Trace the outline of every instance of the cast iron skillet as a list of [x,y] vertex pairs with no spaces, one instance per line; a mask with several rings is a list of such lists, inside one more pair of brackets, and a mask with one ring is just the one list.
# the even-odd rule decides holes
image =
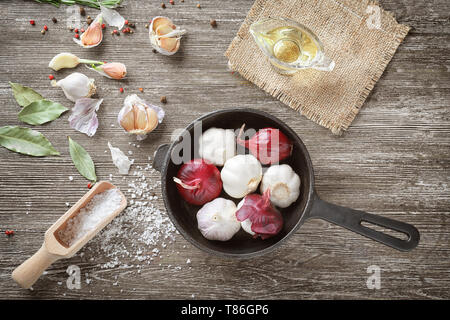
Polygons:
[[[162,182],[162,192],[168,215],[180,233],[195,246],[209,253],[229,257],[249,258],[264,254],[276,248],[293,234],[307,219],[314,218],[323,219],[343,227],[386,245],[402,251],[407,251],[416,247],[419,241],[419,232],[414,226],[391,219],[336,205],[321,200],[315,191],[313,167],[307,150],[302,141],[293,130],[280,120],[270,114],[253,109],[228,109],[209,113],[201,117],[189,125],[176,141],[171,144],[161,145],[156,152],[154,160],[154,168],[161,172]],[[197,227],[196,213],[201,207],[189,205],[181,199],[172,178],[177,174],[180,164],[175,164],[172,156],[183,155],[183,147],[188,147],[193,158],[198,156],[193,144],[194,130],[198,130],[200,122],[202,126],[200,133],[211,127],[239,129],[244,122],[247,128],[259,129],[266,127],[278,128],[292,140],[294,144],[292,156],[283,162],[289,164],[301,178],[301,193],[296,202],[287,208],[281,209],[284,219],[284,225],[282,231],[277,235],[266,240],[254,239],[241,229],[231,240],[225,242],[208,240],[202,236]],[[366,227],[368,223],[397,231],[406,235],[406,240]],[[237,204],[240,199],[232,199],[223,192],[221,196],[234,200]],[[360,224],[365,221],[365,225]]]

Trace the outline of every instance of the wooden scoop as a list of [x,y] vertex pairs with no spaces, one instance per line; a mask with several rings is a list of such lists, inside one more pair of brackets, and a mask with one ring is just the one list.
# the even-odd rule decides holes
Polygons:
[[26,289],[30,288],[37,280],[40,276],[51,264],[60,259],[72,257],[77,252],[90,240],[117,216],[120,212],[124,210],[127,205],[127,198],[118,190],[122,197],[121,203],[119,208],[113,212],[92,230],[70,246],[60,240],[58,232],[66,227],[68,220],[79,213],[81,208],[85,207],[88,202],[97,194],[109,189],[116,188],[114,185],[106,181],[100,181],[61,217],[46,231],[44,241],[41,248],[31,257],[14,270],[11,277],[22,287]]

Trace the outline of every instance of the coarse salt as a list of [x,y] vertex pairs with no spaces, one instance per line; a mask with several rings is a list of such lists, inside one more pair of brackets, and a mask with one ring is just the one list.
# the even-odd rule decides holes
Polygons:
[[[83,249],[88,255],[98,257],[100,254],[108,260],[100,266],[102,269],[125,268],[138,267],[151,264],[154,258],[163,258],[159,254],[163,247],[163,242],[165,247],[175,241],[176,230],[165,211],[158,207],[162,206],[155,201],[157,197],[155,193],[159,191],[162,182],[159,179],[159,173],[148,164],[145,167],[137,165],[132,174],[132,180],[128,182],[127,195],[130,199],[128,206],[125,210],[106,227],[102,230],[100,234]],[[147,174],[145,182],[141,178]],[[157,181],[152,179],[158,177]],[[131,195],[135,195],[133,200]],[[128,263],[132,262],[131,267]]]
[[122,196],[116,187],[95,195],[85,206],[86,207],[81,208],[78,214],[68,220],[66,227],[58,232],[61,241],[70,246],[75,243],[88,233],[93,230],[115,211],[119,208],[122,200]]

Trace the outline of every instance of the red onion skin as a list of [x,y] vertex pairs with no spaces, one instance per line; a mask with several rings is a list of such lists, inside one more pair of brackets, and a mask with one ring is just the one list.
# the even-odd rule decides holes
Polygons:
[[194,159],[182,165],[178,172],[177,177],[182,183],[194,188],[192,189],[188,189],[176,182],[176,186],[181,197],[187,202],[194,205],[202,205],[218,197],[222,190],[222,182],[220,178],[220,171],[212,164],[202,159]]
[[245,125],[243,125],[237,139],[238,144],[250,150],[250,151],[262,164],[266,165],[280,162],[288,157],[292,154],[293,144],[279,129],[271,128],[264,128],[259,130],[254,136],[247,140],[240,139]]
[[244,198],[244,202],[242,206],[236,213],[237,220],[241,222],[249,218],[251,222],[251,230],[255,233],[254,237],[260,236],[263,240],[273,236],[279,233],[283,226],[283,218],[280,212],[271,205],[270,200],[270,189],[268,189],[262,196],[258,194],[252,194],[248,195]]

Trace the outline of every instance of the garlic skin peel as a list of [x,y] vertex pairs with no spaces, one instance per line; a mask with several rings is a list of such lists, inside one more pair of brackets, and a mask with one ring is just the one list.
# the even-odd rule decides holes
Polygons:
[[209,128],[200,136],[199,141],[199,155],[204,159],[209,161],[214,164],[219,166],[223,166],[226,161],[231,158],[235,156],[236,150],[236,139],[233,130],[229,129],[213,128]]
[[181,29],[173,24],[173,22],[169,18],[161,16],[153,17],[151,24],[149,28],[149,36],[152,47],[160,53],[164,55],[173,55],[178,51],[180,46],[181,36],[186,33],[186,30]]
[[227,160],[221,172],[221,176],[224,191],[233,198],[241,198],[256,190],[262,178],[262,167],[260,162],[252,155],[237,155]]
[[64,52],[53,57],[48,66],[54,70],[57,71],[64,68],[74,68],[80,63],[80,59],[76,56],[70,53]]
[[301,183],[300,178],[293,170],[290,166],[286,164],[280,165],[272,165],[265,173],[262,179],[261,187],[260,188],[262,194],[268,189],[270,189],[270,201],[275,205],[281,208],[286,208],[296,201],[300,193],[300,185]]
[[80,98],[91,97],[96,91],[96,87],[94,83],[94,79],[89,79],[86,75],[76,72],[71,74],[65,78],[57,82],[53,80],[51,85],[54,86],[61,87],[66,97],[70,100],[74,102]]
[[160,107],[149,104],[135,94],[125,97],[124,104],[118,115],[118,123],[125,131],[131,134],[136,134],[138,140],[142,140],[146,138],[147,133],[151,132],[156,128],[158,124],[162,122],[165,115],[164,110]]
[[222,198],[217,198],[212,201],[205,204],[197,213],[198,228],[202,234],[207,239],[212,240],[225,241],[229,240],[240,230],[241,224],[236,218],[235,211],[236,213],[236,206],[233,201]]
[[108,141],[108,147],[109,147],[114,165],[119,169],[119,173],[124,175],[128,174],[130,167],[134,162],[134,160],[129,160],[129,159],[119,148],[113,147]]

